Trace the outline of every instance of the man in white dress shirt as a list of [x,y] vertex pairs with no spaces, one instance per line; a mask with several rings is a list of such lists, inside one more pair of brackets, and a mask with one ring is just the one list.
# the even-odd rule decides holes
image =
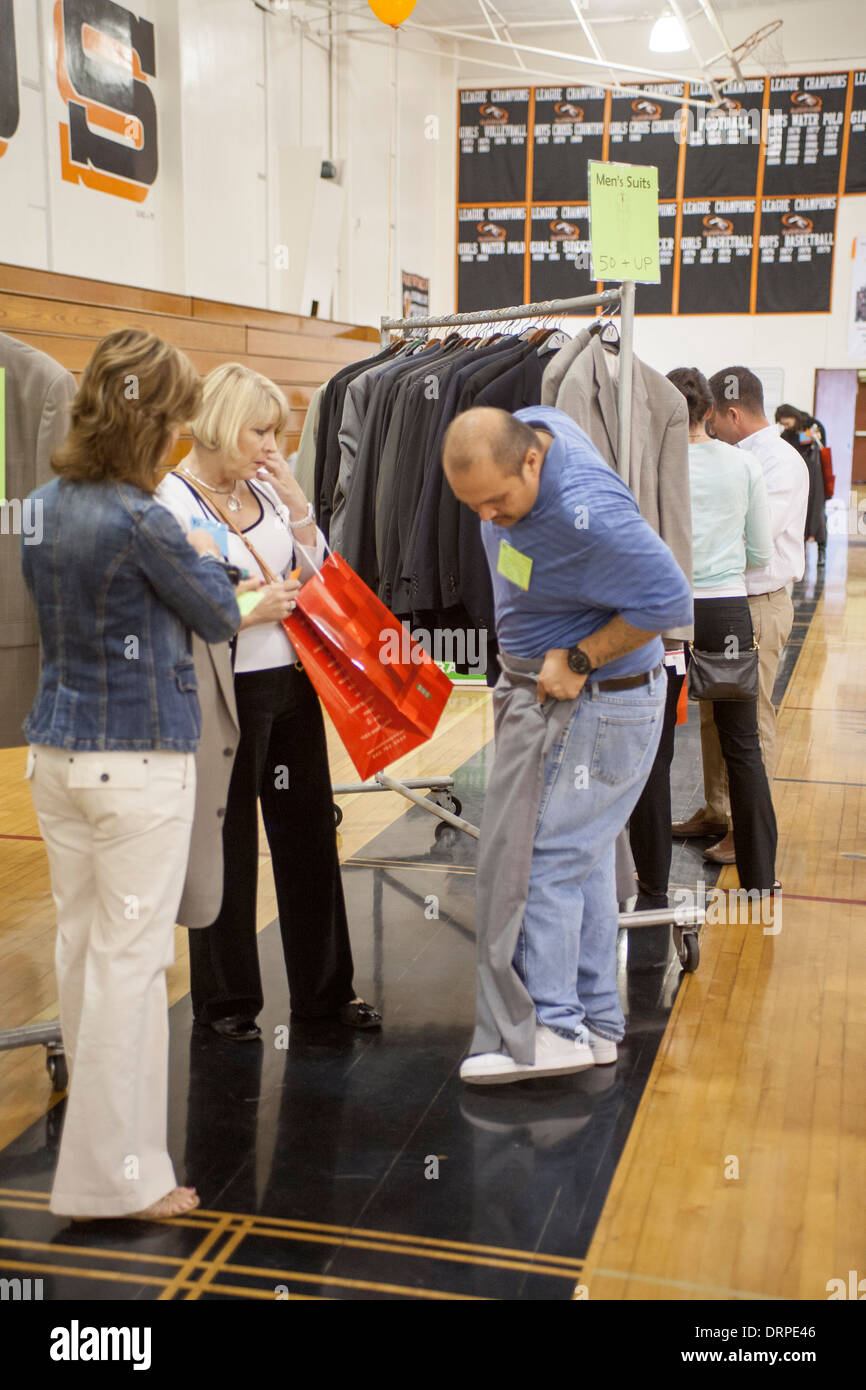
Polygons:
[[[762,466],[770,503],[774,554],[768,566],[746,570],[745,579],[759,655],[758,729],[763,760],[771,789],[775,770],[776,715],[772,695],[781,654],[793,626],[792,585],[802,578],[805,568],[804,535],[809,486],[808,470],[800,454],[782,438],[765,416],[762,381],[748,368],[736,366],[721,370],[708,379],[715,403],[708,421],[708,430],[722,441],[750,451]],[[689,838],[722,834],[722,841],[706,851],[705,858],[719,864],[735,863],[726,770],[709,702],[700,703],[705,805],[692,818],[672,825],[674,835]]]

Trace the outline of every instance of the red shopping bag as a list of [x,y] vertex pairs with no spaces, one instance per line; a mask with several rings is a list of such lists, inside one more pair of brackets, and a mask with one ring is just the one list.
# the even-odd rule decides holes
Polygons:
[[296,610],[282,624],[361,778],[365,779],[427,740],[434,731],[452,689],[451,681],[341,556],[330,553],[317,573],[299,591]]
[[823,446],[820,450],[823,484],[824,482],[824,496],[825,502],[832,499],[834,495],[835,479],[833,470],[831,449]]

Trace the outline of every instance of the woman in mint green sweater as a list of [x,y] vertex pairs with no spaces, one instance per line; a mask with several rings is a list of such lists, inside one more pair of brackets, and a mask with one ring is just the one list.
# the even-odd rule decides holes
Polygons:
[[[689,468],[692,520],[695,647],[706,652],[746,651],[755,644],[745,581],[745,569],[766,566],[773,554],[769,503],[760,463],[749,453],[707,436],[706,421],[713,402],[707,380],[695,367],[671,371],[667,378],[684,394],[689,410]],[[759,745],[756,700],[744,701],[713,701],[713,715],[728,773],[736,864],[742,889],[768,891],[774,887],[777,832],[771,795]],[[668,695],[664,728],[656,760],[631,822],[631,841],[641,893],[640,908],[666,903],[671,854],[670,769],[673,753],[677,701],[684,676],[667,667]]]

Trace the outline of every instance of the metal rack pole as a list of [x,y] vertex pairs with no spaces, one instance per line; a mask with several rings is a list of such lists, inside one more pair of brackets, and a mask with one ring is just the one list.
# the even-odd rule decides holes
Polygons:
[[620,477],[628,477],[630,448],[633,374],[635,282],[626,281],[621,284],[620,305],[620,348],[617,404],[618,408],[617,469]]
[[571,313],[575,310],[599,307],[613,307],[621,303],[621,291],[617,289],[590,295],[509,307],[497,310],[477,311],[447,315],[399,318],[381,317],[381,343],[383,347],[388,345],[391,330],[442,327],[499,322],[527,318],[539,318]]

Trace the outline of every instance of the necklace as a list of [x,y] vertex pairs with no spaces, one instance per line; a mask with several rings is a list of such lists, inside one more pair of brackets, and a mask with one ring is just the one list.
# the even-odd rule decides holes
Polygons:
[[227,499],[226,505],[229,511],[238,512],[241,510],[241,502],[235,495],[235,491],[237,480],[234,481],[231,489],[227,491],[219,489],[207,483],[191,471],[188,467],[184,466],[184,471],[192,478],[208,491],[220,496],[225,496]]

